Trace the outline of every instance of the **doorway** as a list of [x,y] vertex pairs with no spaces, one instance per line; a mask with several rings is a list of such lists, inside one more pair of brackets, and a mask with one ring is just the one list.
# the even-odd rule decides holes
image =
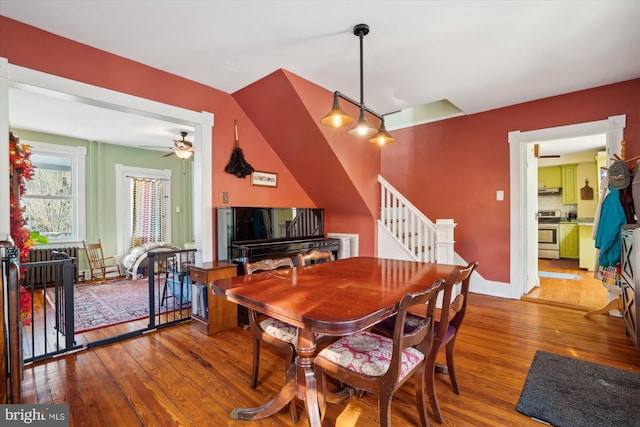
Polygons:
[[[593,223],[599,201],[599,166],[605,162],[606,134],[583,136],[533,143],[537,162],[537,172],[533,178],[537,191],[537,199],[538,255],[531,262],[538,270],[537,285],[522,298],[578,308],[589,311],[606,305],[606,294],[600,281],[594,278],[595,247],[592,237]],[[527,189],[532,187],[528,182]]]
[[566,138],[571,138],[602,133],[606,134],[606,157],[607,163],[614,153],[620,154],[626,122],[626,115],[613,116],[603,120],[524,132],[517,131],[509,132],[508,139],[510,146],[510,175],[511,203],[510,207],[511,227],[510,249],[511,297],[515,299],[520,299],[533,289],[538,278],[537,249],[537,222],[531,218],[537,210],[537,184],[526,177],[531,175],[531,168],[537,168],[537,161],[532,161],[532,146],[536,143]]
[[[194,148],[200,154],[193,159],[193,205],[193,226],[197,250],[196,261],[200,262],[213,260],[212,223],[212,210],[204,208],[211,205],[212,168],[211,167],[213,114],[206,112],[197,112],[130,95],[10,64],[6,58],[0,58],[0,74],[5,77],[0,79],[0,128],[6,128],[6,132],[0,133],[0,149],[8,150],[9,100],[9,88],[40,93],[44,93],[48,96],[71,100],[78,105],[97,106],[117,112],[121,112],[143,117],[148,117],[190,126],[194,129]],[[0,234],[9,234],[8,195],[8,179],[3,179],[0,175],[0,201],[7,201],[0,204]],[[8,169],[8,158],[6,158],[6,169]]]

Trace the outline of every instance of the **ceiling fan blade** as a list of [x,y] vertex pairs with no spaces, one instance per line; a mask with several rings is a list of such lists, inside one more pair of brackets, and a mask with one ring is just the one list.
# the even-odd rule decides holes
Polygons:
[[539,158],[559,158],[562,156],[558,155],[540,155]]
[[168,157],[174,154],[174,152],[172,151],[170,152],[165,154],[161,157]]

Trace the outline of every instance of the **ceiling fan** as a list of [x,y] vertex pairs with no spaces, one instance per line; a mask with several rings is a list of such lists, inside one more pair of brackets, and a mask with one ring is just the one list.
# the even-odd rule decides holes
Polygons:
[[194,151],[192,142],[185,140],[185,137],[189,134],[185,131],[180,132],[182,139],[178,140],[174,140],[174,147],[171,148],[172,151],[162,156],[167,157],[173,154],[182,159],[187,159],[193,155]]

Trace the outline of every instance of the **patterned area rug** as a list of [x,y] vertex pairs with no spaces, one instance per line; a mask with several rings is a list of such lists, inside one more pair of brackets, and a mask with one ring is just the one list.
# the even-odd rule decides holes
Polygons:
[[[79,284],[74,286],[74,325],[76,334],[104,327],[141,319],[149,316],[149,288],[148,278],[137,280],[127,280],[110,281],[103,284]],[[54,303],[54,290],[50,287],[47,291],[47,300],[53,307]],[[156,313],[163,313],[167,311],[167,305],[158,308],[156,303]],[[173,311],[175,305],[170,301],[169,306]],[[156,291],[155,299],[159,302],[159,296]]]

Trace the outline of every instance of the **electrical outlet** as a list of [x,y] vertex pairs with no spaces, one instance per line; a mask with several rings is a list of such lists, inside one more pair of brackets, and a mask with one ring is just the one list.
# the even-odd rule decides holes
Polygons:
[[229,201],[228,192],[223,192],[222,195],[222,203],[229,203]]

